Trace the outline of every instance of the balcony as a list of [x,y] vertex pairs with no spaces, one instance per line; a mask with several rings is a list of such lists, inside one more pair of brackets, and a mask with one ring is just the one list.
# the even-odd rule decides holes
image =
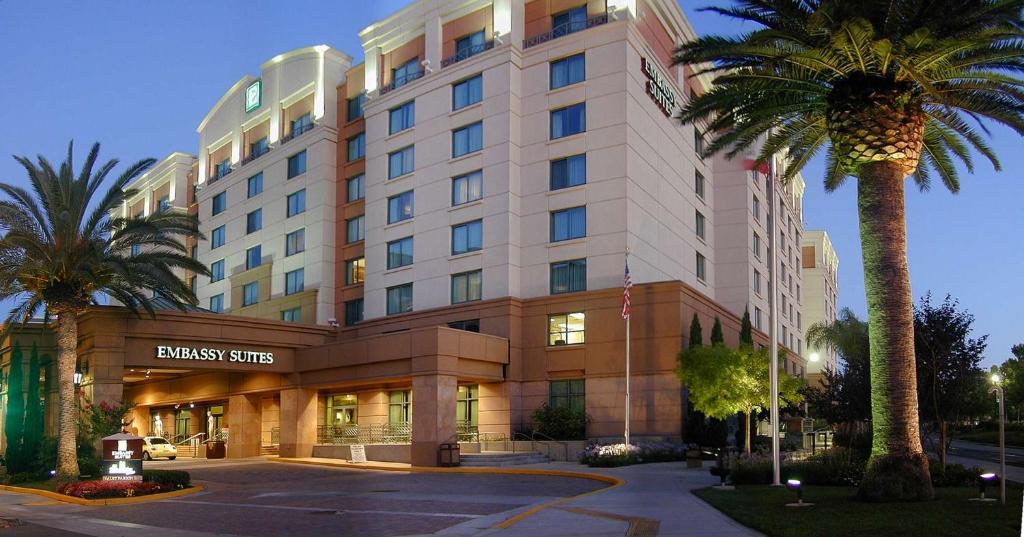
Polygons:
[[295,125],[290,133],[281,138],[280,143],[282,145],[295,138],[313,129],[318,124],[314,121],[308,121],[310,122],[305,122]]
[[448,57],[441,60],[441,68],[444,68],[464,60],[493,48],[495,43],[492,39],[482,44],[464,48],[460,50],[454,55]]
[[425,70],[420,70],[404,76],[398,77],[390,83],[381,87],[379,91],[380,95],[384,95],[409,83],[423,77],[425,74]]
[[266,154],[270,151],[270,146],[264,146],[259,148],[256,148],[248,155],[242,159],[241,164],[243,166],[253,161]]
[[581,31],[605,24],[609,21],[609,17],[608,13],[593,16],[584,21],[572,21],[557,26],[546,32],[529,37],[523,41],[523,49],[525,49]]

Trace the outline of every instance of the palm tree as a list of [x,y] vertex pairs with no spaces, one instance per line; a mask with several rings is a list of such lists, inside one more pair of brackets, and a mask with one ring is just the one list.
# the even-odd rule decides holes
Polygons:
[[821,149],[827,147],[825,189],[834,191],[848,175],[856,178],[870,332],[873,447],[859,495],[872,501],[931,497],[928,465],[919,436],[911,288],[906,254],[904,184],[908,175],[924,190],[936,175],[952,193],[960,189],[955,160],[973,172],[971,147],[999,168],[997,158],[977,129],[986,130],[982,120],[991,120],[1024,134],[1024,82],[1017,76],[1024,67],[1023,0],[738,0],[732,8],[707,8],[719,14],[755,24],[757,28],[738,37],[706,36],[678,47],[674,60],[715,77],[711,90],[687,103],[681,112],[681,122],[698,124],[717,136],[704,152],[708,155],[723,152],[730,158],[756,148],[758,163],[768,163],[773,155],[788,152],[788,163],[779,178],[788,181]]
[[155,315],[151,297],[157,294],[181,308],[197,303],[194,292],[174,271],[182,269],[208,275],[206,268],[186,254],[182,238],[199,236],[197,218],[172,210],[129,219],[110,216],[137,192],[125,187],[154,164],[154,159],[144,159],[128,167],[102,195],[98,195],[103,182],[119,162],[115,159],[96,167],[100,144],[94,144],[77,176],[73,164],[73,144],[69,143],[67,157],[57,170],[41,155],[36,164],[25,157],[14,157],[25,168],[32,191],[9,183],[0,183],[0,191],[7,197],[0,202],[0,300],[14,300],[16,304],[6,319],[6,329],[45,310],[46,317],[56,316],[57,376],[59,392],[57,476],[60,482],[75,480],[79,474],[76,452],[77,415],[73,379],[77,360],[78,316],[97,303],[97,298],[104,293],[138,314],[140,309]]

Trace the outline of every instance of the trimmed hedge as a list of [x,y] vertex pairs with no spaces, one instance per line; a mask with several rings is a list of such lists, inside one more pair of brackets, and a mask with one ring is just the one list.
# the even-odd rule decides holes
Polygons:
[[93,480],[68,483],[61,485],[56,489],[58,493],[85,499],[117,498],[138,496],[162,492],[161,487],[155,483],[124,481],[111,481]]
[[160,486],[162,490],[173,490],[185,488],[191,485],[189,472],[178,470],[143,470],[143,482],[150,483],[154,483]]

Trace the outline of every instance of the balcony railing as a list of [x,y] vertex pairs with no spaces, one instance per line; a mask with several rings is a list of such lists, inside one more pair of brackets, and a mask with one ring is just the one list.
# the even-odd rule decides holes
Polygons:
[[337,426],[317,426],[317,444],[347,445],[352,444],[405,444],[411,442],[411,423],[384,423],[380,424]]
[[494,47],[494,40],[489,40],[482,44],[473,46],[460,50],[454,55],[448,57],[441,60],[441,68],[444,68],[486,51]]
[[597,26],[605,24],[609,21],[609,17],[607,13],[597,15],[593,16],[584,21],[575,21],[562,24],[553,28],[549,31],[528,38],[523,41],[523,48],[525,49],[562,37]]
[[249,163],[270,152],[270,146],[266,147],[266,148],[252,152],[248,155],[242,159],[241,164],[243,166]]
[[423,70],[419,70],[419,71],[398,77],[390,83],[381,87],[379,93],[383,95],[418,79],[423,77],[425,73]]
[[220,179],[230,174],[235,169],[229,166],[222,168],[215,168],[211,177],[210,180],[211,183]]
[[311,130],[316,126],[316,122],[314,121],[308,123],[304,123],[297,126],[288,134],[282,137],[280,141],[282,145],[295,138]]

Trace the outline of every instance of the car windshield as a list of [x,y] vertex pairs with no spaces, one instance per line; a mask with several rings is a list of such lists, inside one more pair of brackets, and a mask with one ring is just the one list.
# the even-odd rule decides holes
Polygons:
[[168,443],[165,439],[161,438],[152,438],[154,439],[150,439],[150,444],[166,444]]

